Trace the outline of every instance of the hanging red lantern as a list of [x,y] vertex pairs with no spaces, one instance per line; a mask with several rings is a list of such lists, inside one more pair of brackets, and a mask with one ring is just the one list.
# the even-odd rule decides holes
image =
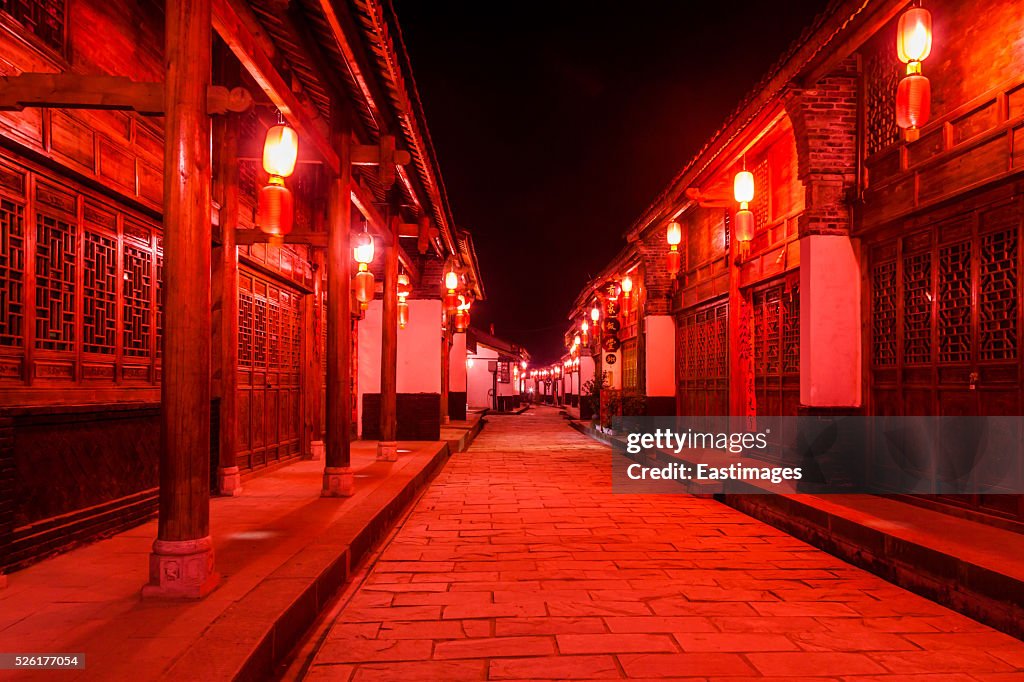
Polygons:
[[932,45],[932,22],[930,12],[924,8],[919,7],[908,10],[900,18],[897,29],[897,55],[902,62],[908,64],[922,61],[929,56]]
[[678,248],[681,241],[681,225],[673,219],[668,225],[666,237],[670,249],[666,257],[666,267],[669,273],[674,277],[677,275],[681,268],[681,258]]
[[400,329],[405,329],[409,321],[409,303],[403,299],[399,300],[397,305],[398,309],[398,321]]
[[294,197],[285,185],[284,178],[293,174],[297,158],[298,136],[294,129],[282,122],[268,129],[263,151],[263,168],[269,174],[268,184],[260,189],[257,204],[257,224],[260,230],[267,234],[280,238],[291,232],[294,220]]
[[272,176],[269,184],[261,188],[258,196],[257,223],[261,231],[272,236],[280,237],[288,234],[292,231],[294,215],[294,200],[291,191],[285,186],[282,177]]
[[922,61],[929,56],[932,45],[932,25],[930,12],[918,6],[909,10],[900,17],[897,32],[897,53],[900,60],[907,64],[906,77],[900,81],[896,95],[896,123],[904,132],[904,138],[908,141],[918,140],[920,128],[926,124],[930,117],[931,92],[929,80],[922,75]]
[[294,172],[298,153],[298,136],[295,130],[286,124],[280,123],[269,128],[265,140],[262,160],[264,169],[269,175],[283,178],[288,177]]
[[919,74],[913,74],[907,76],[900,81],[897,92],[896,101],[896,121],[898,126],[906,131],[910,140],[915,139],[916,133],[930,118],[930,102],[931,98],[930,83],[927,77]]
[[453,268],[445,274],[444,283],[447,290],[445,301],[445,307],[450,312],[455,311],[459,304],[458,297],[456,291],[459,285],[459,277]]
[[739,243],[748,243],[753,239],[755,226],[754,215],[749,209],[749,203],[753,200],[755,192],[754,176],[750,171],[742,170],[734,178],[734,199],[741,204],[735,215],[734,235]]
[[367,269],[374,256],[374,245],[372,236],[365,231],[356,237],[356,244],[353,250],[355,260],[359,263],[358,270],[354,277],[353,286],[356,297],[360,304],[361,309],[365,310],[374,297],[374,275]]
[[464,332],[468,329],[470,322],[470,315],[468,311],[463,309],[460,309],[456,311],[454,318],[455,331],[460,333]]

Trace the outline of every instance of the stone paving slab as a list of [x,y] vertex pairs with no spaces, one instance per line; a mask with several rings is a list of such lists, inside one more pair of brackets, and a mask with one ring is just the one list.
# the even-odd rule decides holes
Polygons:
[[305,665],[292,668],[309,680],[452,680],[585,679],[796,680],[948,682],[1024,679],[1024,643],[894,585],[714,500],[684,495],[612,495],[610,450],[571,429],[553,408],[535,408],[523,416],[488,416],[488,428],[465,453],[454,455],[324,629],[323,639]]

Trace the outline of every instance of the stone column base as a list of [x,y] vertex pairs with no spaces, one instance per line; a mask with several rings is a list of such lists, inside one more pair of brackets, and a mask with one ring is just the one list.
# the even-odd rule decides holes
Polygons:
[[377,456],[378,461],[397,461],[398,457],[398,452],[397,443],[393,441],[381,441],[378,443]]
[[219,495],[224,496],[239,496],[242,492],[242,488],[239,467],[236,466],[232,467],[221,467],[218,471],[218,483]]
[[443,423],[446,424],[450,424],[450,422],[451,420],[449,415],[445,415],[443,418]]
[[142,588],[143,598],[188,599],[198,599],[206,596],[220,583],[220,576],[214,571],[214,555],[212,539],[209,535],[201,539],[178,541],[155,540],[150,558],[150,582]]
[[310,445],[310,460],[315,461],[320,461],[324,459],[326,449],[325,442],[320,440],[313,440]]
[[325,467],[323,478],[323,487],[321,493],[321,497],[349,497],[355,494],[354,471],[349,467]]

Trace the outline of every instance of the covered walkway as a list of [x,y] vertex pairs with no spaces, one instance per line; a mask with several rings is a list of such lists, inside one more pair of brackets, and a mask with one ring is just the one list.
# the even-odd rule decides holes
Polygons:
[[489,425],[468,451],[455,455],[393,535],[359,585],[311,639],[288,676],[314,680],[396,680],[649,678],[678,677],[695,679],[926,680],[953,682],[1018,679],[1024,666],[1024,644],[848,564],[713,500],[677,495],[612,495],[610,450],[571,429],[554,408],[536,408],[522,416],[489,418]]

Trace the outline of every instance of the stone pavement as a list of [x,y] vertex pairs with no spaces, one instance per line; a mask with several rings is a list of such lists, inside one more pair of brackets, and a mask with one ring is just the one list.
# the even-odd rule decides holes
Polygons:
[[944,682],[1024,680],[1024,644],[848,564],[713,500],[680,495],[613,495],[610,491],[611,451],[571,429],[553,408],[535,408],[523,416],[489,416],[489,425],[469,450],[452,457],[335,616],[324,628],[310,661],[293,664],[309,680],[418,680],[667,678],[738,681],[743,679]]

